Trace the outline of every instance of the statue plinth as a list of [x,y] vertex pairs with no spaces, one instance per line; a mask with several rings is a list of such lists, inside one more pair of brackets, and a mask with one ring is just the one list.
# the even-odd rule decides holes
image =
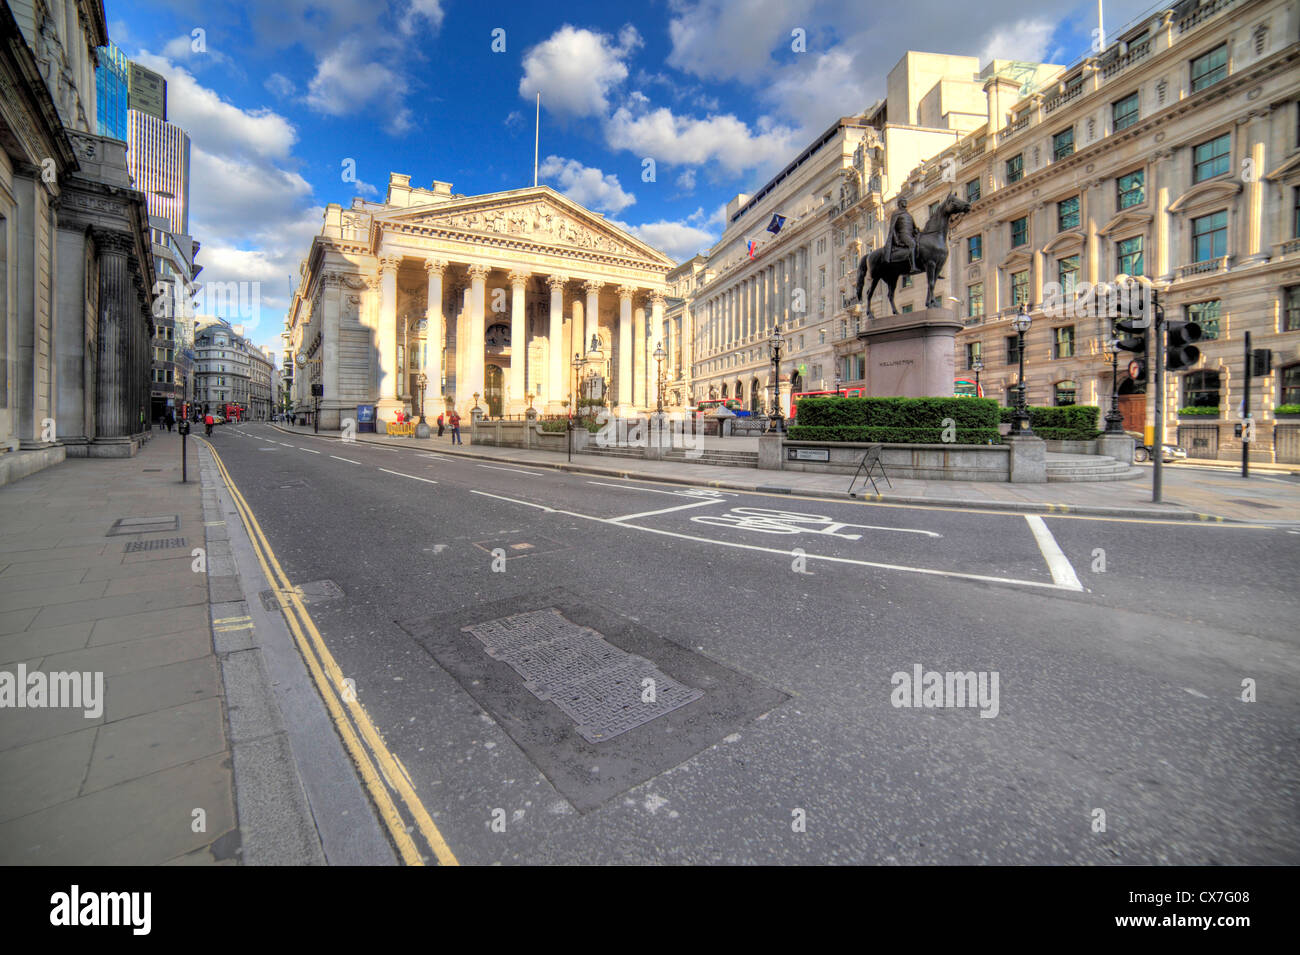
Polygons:
[[955,361],[955,334],[964,327],[953,311],[941,307],[870,319],[868,328],[856,336],[867,345],[865,391],[868,396],[938,397],[954,395]]

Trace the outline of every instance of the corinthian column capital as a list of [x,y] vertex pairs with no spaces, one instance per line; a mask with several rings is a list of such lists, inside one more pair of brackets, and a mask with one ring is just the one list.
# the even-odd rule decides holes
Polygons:
[[569,281],[568,276],[556,274],[547,275],[547,284],[552,291],[558,289],[563,291],[565,284]]
[[395,275],[400,265],[401,257],[397,255],[390,254],[386,254],[379,257],[379,267],[381,275],[391,273]]
[[626,300],[630,300],[637,294],[638,290],[636,287],[624,285],[618,287],[617,292],[620,301]]
[[424,268],[427,275],[431,277],[435,274],[439,276],[443,275],[447,266],[447,262],[437,259],[426,259],[424,263]]
[[530,277],[532,273],[521,270],[511,270],[508,274],[508,280],[512,287],[517,286],[521,287],[525,285]]
[[471,280],[480,279],[485,280],[490,271],[488,266],[477,263],[472,263],[467,268],[467,274]]
[[586,281],[583,285],[585,292],[589,295],[594,293],[598,293],[605,283],[598,281]]

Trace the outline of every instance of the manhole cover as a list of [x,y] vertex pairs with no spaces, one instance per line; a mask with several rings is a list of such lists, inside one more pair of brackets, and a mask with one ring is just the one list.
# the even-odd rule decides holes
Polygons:
[[174,531],[179,529],[179,515],[153,516],[121,518],[115,521],[106,536],[116,536],[159,532]]
[[186,546],[186,538],[181,538],[168,538],[148,540],[140,540],[127,542],[124,549],[124,554],[182,547]]
[[[295,588],[301,601],[307,605],[343,596],[343,590],[332,580],[325,579],[304,584]],[[273,590],[266,590],[259,593],[259,598],[264,608],[268,611],[276,611],[281,609],[281,601]]]
[[551,701],[575,722],[578,734],[591,743],[610,739],[702,697],[703,691],[685,686],[663,673],[648,660],[610,645],[600,633],[567,620],[557,609],[552,608],[479,623],[463,629],[477,637],[490,657],[506,663],[523,678],[525,688],[539,699]]

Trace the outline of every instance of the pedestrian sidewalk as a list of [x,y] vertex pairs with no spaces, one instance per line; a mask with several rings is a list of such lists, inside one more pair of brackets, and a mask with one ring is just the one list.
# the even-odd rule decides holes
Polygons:
[[[1153,504],[1150,478],[1112,482],[1027,484],[944,481],[891,478],[892,488],[876,472],[877,495],[868,481],[864,493],[861,480],[854,486],[860,498],[892,503],[996,509],[1043,513],[1060,512],[1090,515],[1274,523],[1300,522],[1300,486],[1271,471],[1243,479],[1229,471],[1223,472],[1166,465],[1163,470],[1163,503]],[[438,453],[601,475],[729,489],[812,496],[846,498],[851,475],[732,467],[573,454],[571,463],[565,453],[539,450],[451,444],[449,435],[422,439],[360,434],[357,441],[390,446],[416,447]],[[312,428],[275,424],[287,433],[312,434]],[[320,437],[338,438],[337,433],[321,432]]]
[[[72,458],[0,490],[0,672],[27,671],[27,686],[9,684],[29,706],[0,709],[0,864],[141,864],[232,862],[238,845],[231,762],[218,661],[213,649],[206,573],[195,571],[191,549],[205,544],[196,445],[190,441],[189,484],[180,484],[179,436],[162,431],[132,459]],[[43,707],[31,708],[34,672],[84,674],[95,705],[52,706],[55,680]],[[148,537],[149,549],[134,548]]]

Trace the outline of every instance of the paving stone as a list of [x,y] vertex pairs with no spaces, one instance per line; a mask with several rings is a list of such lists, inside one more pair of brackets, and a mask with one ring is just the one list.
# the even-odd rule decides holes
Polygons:
[[122,616],[95,622],[89,644],[94,645],[119,642],[184,631],[206,625],[208,606],[204,603]]
[[220,699],[213,697],[161,710],[153,711],[101,727],[82,792],[89,793],[224,751],[226,747]]
[[106,678],[105,694],[106,700],[105,714],[108,723],[218,695],[220,687],[218,666],[215,657],[208,655],[200,658],[189,659],[150,668],[133,670]]
[[78,731],[0,752],[0,822],[4,822],[78,797],[93,750],[97,727],[91,726]]
[[[16,590],[4,594],[0,599],[7,610],[14,610],[35,607],[39,608],[85,601],[93,602],[104,594],[108,583],[101,581],[50,587],[47,583],[39,583],[39,589]],[[39,621],[38,626],[55,626],[65,621]]]
[[106,678],[132,672],[152,669],[183,661],[199,659],[212,654],[211,637],[208,628],[204,627],[185,632],[138,640],[77,649],[61,653],[52,653],[44,658],[42,665],[50,670],[103,672]]
[[85,647],[88,642],[93,623],[89,621],[81,621],[54,628],[28,630],[0,637],[0,664],[8,664],[34,656],[42,656]]

